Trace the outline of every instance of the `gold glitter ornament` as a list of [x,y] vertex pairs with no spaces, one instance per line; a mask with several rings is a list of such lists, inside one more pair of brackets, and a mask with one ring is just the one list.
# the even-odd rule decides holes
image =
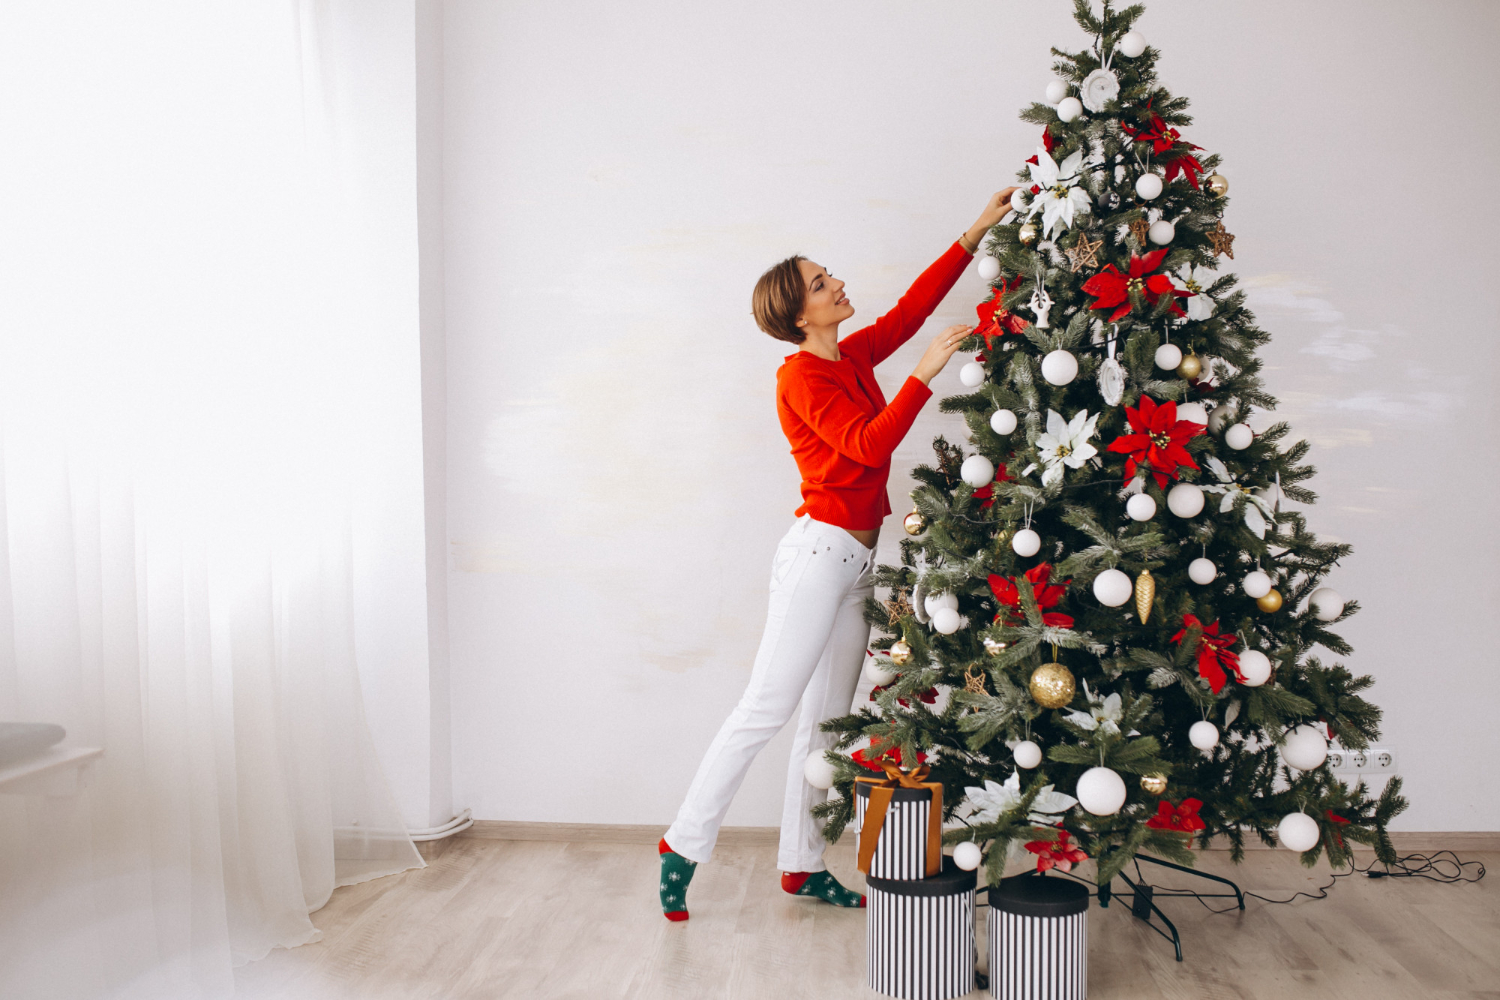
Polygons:
[[1067,667],[1059,663],[1053,662],[1041,665],[1032,673],[1028,687],[1032,698],[1042,707],[1052,709],[1062,708],[1071,702],[1076,692],[1076,683],[1074,677]]
[[1267,613],[1275,613],[1282,607],[1283,601],[1282,595],[1276,589],[1272,589],[1265,595],[1257,599],[1256,603],[1260,610]]
[[1136,580],[1135,587],[1135,603],[1138,616],[1142,624],[1147,624],[1152,609],[1156,590],[1155,581],[1149,571],[1143,570]]
[[1039,228],[1033,223],[1028,222],[1020,227],[1018,234],[1018,238],[1021,243],[1028,246],[1036,242],[1040,234]]
[[1221,198],[1226,195],[1229,188],[1228,180],[1222,175],[1215,173],[1208,177],[1205,185],[1208,191],[1216,198]]
[[919,510],[915,509],[906,516],[903,522],[904,529],[908,535],[914,536],[922,534],[927,528],[926,520]]
[[1194,354],[1189,354],[1182,359],[1176,370],[1181,377],[1191,380],[1196,379],[1201,375],[1203,366],[1200,358]]
[[982,638],[982,643],[987,654],[992,657],[997,657],[1008,647],[1008,643],[1000,641],[988,636]]
[[889,654],[891,661],[898,666],[904,666],[911,662],[912,656],[912,650],[909,644],[902,640],[898,640],[890,647]]
[[1140,783],[1142,789],[1151,795],[1160,796],[1164,793],[1167,787],[1167,777],[1158,773],[1141,776]]

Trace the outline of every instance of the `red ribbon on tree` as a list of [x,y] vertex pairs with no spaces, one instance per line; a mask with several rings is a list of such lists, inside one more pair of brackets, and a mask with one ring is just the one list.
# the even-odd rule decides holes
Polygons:
[[[1043,611],[1042,620],[1045,625],[1071,629],[1075,620],[1067,614],[1046,612],[1046,609],[1056,606],[1064,595],[1070,580],[1057,584],[1050,584],[1051,565],[1044,562],[1025,572],[1024,577],[1031,583],[1038,608]],[[992,592],[999,603],[1013,610],[1007,613],[1007,625],[1023,625],[1026,619],[1020,609],[1020,592],[1016,580],[991,573],[988,578]],[[995,621],[1001,617],[1001,612],[996,612]]]
[[992,290],[991,298],[980,304],[976,310],[980,323],[974,332],[984,337],[987,349],[993,347],[992,338],[1010,334],[1022,334],[1028,324],[1025,319],[1005,310],[1001,303],[1004,296],[1019,287],[1024,279],[1018,274],[1013,280],[1001,279],[1001,284]]
[[1091,305],[1091,309],[1114,309],[1107,320],[1112,322],[1131,312],[1134,307],[1128,292],[1137,290],[1154,309],[1162,294],[1174,296],[1170,311],[1176,316],[1186,315],[1174,297],[1188,295],[1185,289],[1177,289],[1168,275],[1160,273],[1152,274],[1161,264],[1171,248],[1164,247],[1139,257],[1132,253],[1128,265],[1128,273],[1122,273],[1112,264],[1107,265],[1083,284],[1082,291],[1097,298]]
[[[1331,809],[1325,810],[1329,820],[1336,824],[1343,824],[1347,825],[1350,821],[1333,813]],[[1340,848],[1344,847],[1344,841],[1336,826],[1331,830],[1337,843]]]
[[[917,695],[918,699],[927,705],[935,702],[937,695],[936,687],[932,687]],[[892,681],[892,684],[872,687],[868,700],[876,701],[877,694],[892,687],[896,682]],[[910,707],[907,698],[898,697],[896,702],[903,707]],[[898,754],[897,763],[901,763]]]
[[1157,814],[1145,821],[1148,828],[1190,833],[1204,829],[1206,825],[1198,814],[1202,802],[1194,798],[1188,798],[1175,808],[1166,800],[1159,801]]
[[1178,479],[1178,469],[1184,467],[1196,470],[1200,468],[1184,446],[1185,442],[1205,431],[1207,425],[1177,419],[1176,403],[1170,400],[1160,405],[1143,393],[1136,408],[1126,407],[1127,420],[1133,433],[1121,435],[1108,445],[1107,451],[1128,455],[1124,478],[1127,486],[1142,466],[1149,468],[1159,488],[1165,489],[1168,478]]
[[1172,643],[1180,643],[1191,628],[1198,627],[1201,632],[1197,655],[1200,676],[1206,680],[1215,694],[1221,691],[1227,682],[1226,667],[1238,680],[1243,678],[1239,670],[1237,655],[1227,649],[1237,640],[1234,634],[1219,635],[1219,621],[1206,626],[1191,612],[1183,616],[1183,629],[1171,638]]
[[1054,867],[1063,872],[1069,872],[1073,864],[1086,860],[1088,856],[1085,852],[1070,843],[1070,833],[1066,830],[1060,830],[1058,841],[1038,841],[1028,842],[1024,845],[1026,850],[1039,856],[1035,868],[1041,874]]

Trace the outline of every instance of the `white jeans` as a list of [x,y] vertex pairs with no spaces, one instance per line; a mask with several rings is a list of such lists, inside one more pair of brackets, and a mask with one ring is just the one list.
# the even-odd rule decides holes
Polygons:
[[804,763],[811,751],[829,748],[834,736],[818,731],[819,722],[849,713],[869,639],[870,627],[863,617],[863,601],[872,594],[874,552],[841,528],[801,515],[780,542],[773,561],[768,617],[747,688],[707,750],[684,801],[665,838],[672,849],[695,863],[709,861],[723,819],[755,756],[790,719],[801,699],[802,709],[791,751],[777,865],[784,871],[824,871],[822,827],[810,816],[810,808],[826,799],[829,792],[811,787],[803,776]]

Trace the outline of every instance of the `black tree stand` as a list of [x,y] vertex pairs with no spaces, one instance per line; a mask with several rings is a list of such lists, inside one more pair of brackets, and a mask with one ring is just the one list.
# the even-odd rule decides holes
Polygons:
[[[1113,892],[1111,883],[1097,887],[1095,894],[1102,908],[1107,908],[1112,898],[1130,896],[1132,915],[1143,921],[1155,932],[1172,943],[1177,961],[1182,963],[1183,957],[1180,936],[1174,924],[1156,904],[1155,900],[1165,898],[1192,898],[1200,900],[1223,898],[1235,898],[1239,910],[1245,910],[1243,893],[1234,881],[1143,854],[1137,854],[1134,859],[1136,879],[1132,879],[1122,872],[1116,876],[1130,887],[1130,892]],[[1161,889],[1148,884],[1140,867],[1142,861],[1229,886],[1232,892],[1201,892],[1185,889]],[[1087,880],[1070,872],[1065,874],[1072,878],[1093,885]],[[1160,919],[1166,930],[1156,925],[1152,919],[1153,914]]]

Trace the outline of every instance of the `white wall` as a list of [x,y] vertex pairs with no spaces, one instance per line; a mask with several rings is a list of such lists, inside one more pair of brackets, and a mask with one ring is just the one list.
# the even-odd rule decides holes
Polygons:
[[[774,369],[788,349],[756,330],[747,311],[751,283],[775,259],[803,251],[847,280],[860,320],[872,320],[958,234],[1036,145],[1039,131],[1014,117],[1049,78],[1048,46],[1083,44],[1063,2],[773,2],[742,4],[446,1],[444,191],[454,767],[456,801],[488,819],[666,824],[705,746],[744,686],[761,629],[771,553],[798,502],[798,477],[773,413]],[[1356,547],[1332,582],[1366,607],[1346,628],[1356,671],[1370,673],[1415,804],[1399,825],[1409,829],[1500,829],[1500,802],[1492,772],[1459,763],[1493,749],[1492,711],[1500,696],[1487,627],[1497,608],[1494,403],[1484,384],[1496,361],[1495,204],[1498,7],[1478,1],[1413,8],[1395,3],[1155,0],[1140,27],[1163,50],[1162,77],[1201,117],[1186,137],[1226,157],[1238,272],[1255,290],[1254,309],[1273,336],[1266,378],[1320,466],[1312,526]],[[930,404],[895,457],[882,561],[892,560],[912,464],[929,458],[932,435],[962,428]],[[756,764],[727,822],[776,823],[787,742],[780,737]],[[928,327],[971,319],[983,284],[970,273]],[[920,335],[881,372],[889,393],[912,368],[927,337]],[[958,389],[952,370],[933,383],[940,396]]]

